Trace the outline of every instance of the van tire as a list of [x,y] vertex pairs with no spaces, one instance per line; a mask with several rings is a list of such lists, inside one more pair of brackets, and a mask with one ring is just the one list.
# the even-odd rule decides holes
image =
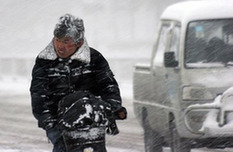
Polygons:
[[182,139],[179,135],[177,131],[177,129],[175,123],[175,119],[171,120],[169,124],[170,136],[169,144],[171,149],[171,152],[191,152],[191,146],[188,139],[183,138]]
[[149,125],[148,117],[145,115],[143,115],[143,121],[142,119],[143,124],[144,134],[144,142],[145,152],[163,152],[163,139],[157,132],[152,130]]

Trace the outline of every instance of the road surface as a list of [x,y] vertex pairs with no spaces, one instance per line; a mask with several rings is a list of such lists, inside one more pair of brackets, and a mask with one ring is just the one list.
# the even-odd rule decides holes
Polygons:
[[[0,96],[0,151],[3,152],[51,152],[52,146],[48,141],[45,135],[45,132],[41,129],[37,128],[37,124],[31,112],[30,101],[30,97],[27,95],[15,95],[9,96]],[[129,115],[127,120],[122,121],[118,121],[118,126],[120,130],[120,134],[116,136],[107,136],[107,148],[109,152],[143,152],[143,131],[139,125],[133,114],[132,101],[130,100],[125,100],[124,103],[128,110]],[[216,150],[203,148],[201,149],[193,149],[192,152],[233,152],[233,149]],[[164,148],[164,152],[170,152],[169,148]]]

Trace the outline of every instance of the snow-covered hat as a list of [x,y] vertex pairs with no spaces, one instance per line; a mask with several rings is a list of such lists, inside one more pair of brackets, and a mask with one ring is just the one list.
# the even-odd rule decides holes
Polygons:
[[59,38],[63,38],[61,37],[67,36],[71,37],[76,43],[78,43],[82,40],[84,39],[84,31],[85,31],[84,27],[83,20],[79,18],[77,18],[70,14],[65,14],[59,18],[59,22],[56,25],[54,31],[54,36],[58,37]]

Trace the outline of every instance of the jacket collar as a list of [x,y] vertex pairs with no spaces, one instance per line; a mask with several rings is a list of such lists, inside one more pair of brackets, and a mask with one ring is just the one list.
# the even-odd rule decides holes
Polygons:
[[[90,49],[86,40],[87,39],[84,39],[84,43],[82,45],[70,58],[73,60],[78,60],[85,63],[90,63],[91,58],[90,55]],[[46,48],[39,53],[38,57],[41,59],[50,60],[54,60],[58,58],[58,56],[57,56],[52,40],[46,47]]]

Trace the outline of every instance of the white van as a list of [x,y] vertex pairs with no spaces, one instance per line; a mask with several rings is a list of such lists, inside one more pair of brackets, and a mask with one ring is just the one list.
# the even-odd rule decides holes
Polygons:
[[229,147],[233,147],[233,118],[232,114],[233,106],[233,92],[231,87],[233,86],[233,1],[227,0],[210,0],[208,1],[191,1],[183,2],[169,6],[163,13],[160,20],[156,41],[153,50],[150,63],[146,64],[137,64],[135,67],[133,84],[134,96],[134,109],[136,116],[144,129],[145,149],[146,152],[162,152],[162,146],[171,146],[172,152],[190,152],[192,148],[197,147],[222,148]]

